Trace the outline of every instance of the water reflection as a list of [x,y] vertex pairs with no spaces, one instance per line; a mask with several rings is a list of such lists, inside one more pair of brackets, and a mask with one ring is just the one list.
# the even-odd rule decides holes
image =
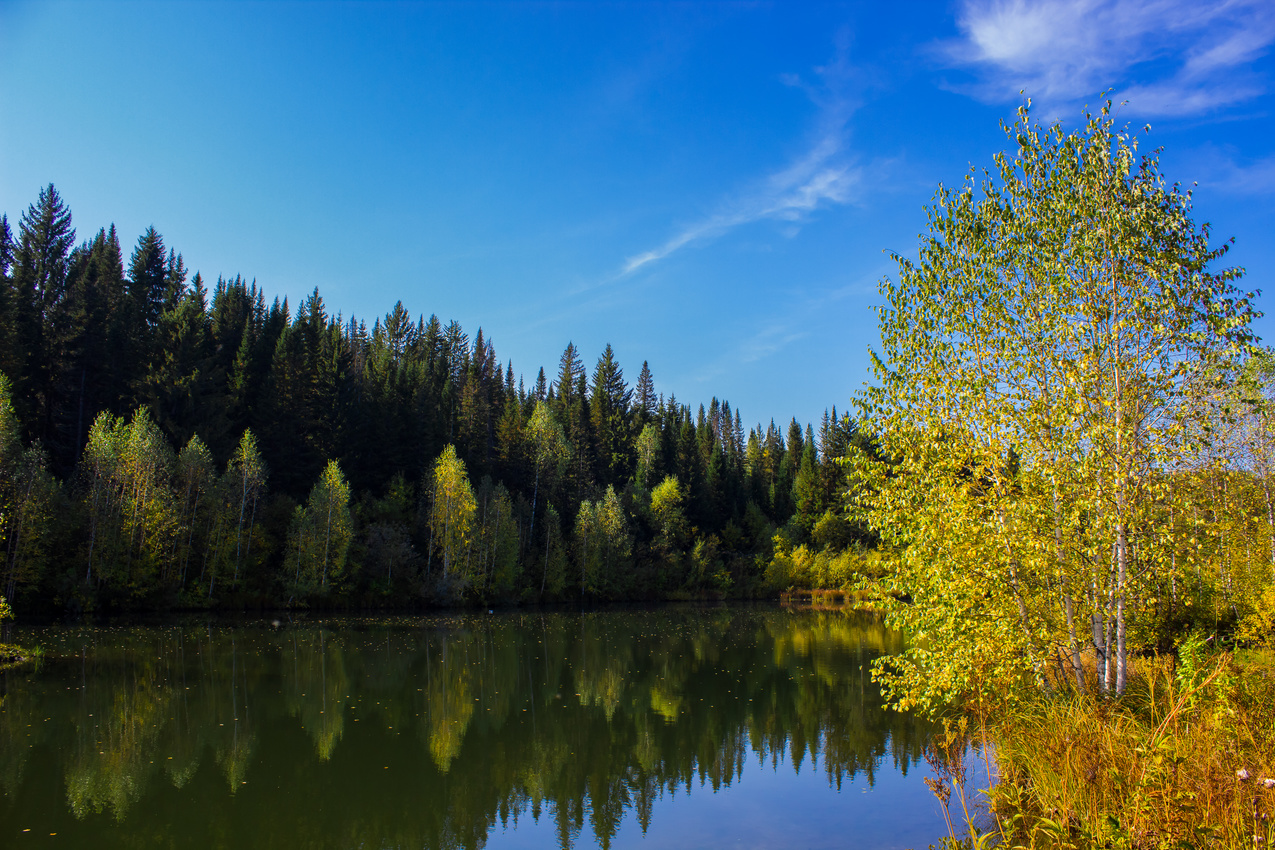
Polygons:
[[14,635],[47,650],[41,667],[0,674],[0,838],[79,837],[95,846],[333,847],[484,847],[493,831],[508,836],[523,820],[551,827],[563,848],[586,839],[609,848],[626,819],[648,832],[659,801],[699,786],[718,790],[740,782],[748,763],[820,772],[833,790],[850,781],[874,783],[880,770],[904,774],[919,761],[926,728],[912,718],[885,711],[867,670],[873,657],[900,649],[899,638],[870,617],[827,612],[722,609],[626,613],[526,614],[157,627],[51,628]]

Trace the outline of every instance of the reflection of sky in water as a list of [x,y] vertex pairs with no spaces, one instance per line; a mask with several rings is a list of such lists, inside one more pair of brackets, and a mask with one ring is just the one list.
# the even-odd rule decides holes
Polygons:
[[300,621],[285,627],[209,625],[101,629],[52,627],[14,636],[46,647],[44,665],[0,676],[0,846],[58,839],[61,846],[138,847],[477,848],[608,847],[873,848],[925,847],[943,835],[943,820],[925,784],[921,747],[928,725],[884,709],[867,672],[872,658],[901,648],[898,637],[872,618],[820,612],[798,615],[760,607],[733,609]]
[[[614,848],[660,848],[664,850],[711,848],[734,848],[764,850],[812,850],[854,848],[908,848],[928,846],[944,834],[945,826],[937,802],[921,780],[927,767],[919,764],[905,776],[888,763],[881,766],[872,785],[864,774],[843,783],[840,791],[831,786],[822,767],[813,767],[808,757],[797,772],[785,756],[775,767],[768,757],[762,762],[754,753],[732,785],[714,794],[710,784],[693,784],[688,795],[684,786],[655,803],[651,824],[644,836],[637,818],[630,812],[610,845]],[[487,850],[515,850],[556,846],[557,838],[551,819],[543,816],[537,824],[528,816],[514,829],[492,829]],[[579,846],[594,846],[586,827]]]

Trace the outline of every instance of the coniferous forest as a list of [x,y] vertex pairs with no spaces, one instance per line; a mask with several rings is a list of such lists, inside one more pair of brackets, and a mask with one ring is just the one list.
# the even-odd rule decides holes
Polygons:
[[[413,316],[401,302],[371,320],[331,313],[317,289],[295,306],[241,277],[206,282],[152,226],[128,249],[113,225],[79,241],[70,210],[51,183],[12,225],[0,215],[0,540],[4,558],[1,594],[25,610],[151,609],[228,606],[381,606],[765,595],[794,583],[836,585],[870,535],[841,511],[845,472],[836,461],[851,444],[870,447],[851,419],[832,410],[818,423],[751,426],[723,399],[693,406],[658,394],[645,361],[631,385],[609,345],[593,363],[569,341],[557,365],[528,376],[499,359],[492,339],[433,316]],[[794,548],[808,556],[796,577],[790,555]]]

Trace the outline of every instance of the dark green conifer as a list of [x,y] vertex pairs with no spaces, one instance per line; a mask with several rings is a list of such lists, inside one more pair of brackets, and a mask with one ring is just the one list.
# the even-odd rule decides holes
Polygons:
[[608,343],[595,368],[590,403],[591,423],[596,447],[597,479],[604,484],[623,484],[631,473],[633,454],[633,438],[629,410],[632,394],[624,380],[622,370],[615,358],[613,348]]
[[637,426],[635,430],[640,433],[642,426],[653,419],[656,413],[657,400],[654,388],[652,375],[647,361],[644,360],[638,379],[634,387],[633,393],[634,411],[637,418]]
[[52,435],[57,401],[55,396],[57,376],[63,367],[60,344],[66,331],[64,302],[71,250],[75,236],[71,213],[53,185],[49,184],[21,217],[14,260],[11,308],[14,328],[12,350],[15,405],[20,420],[27,424],[30,438],[45,440]]
[[139,334],[156,327],[168,294],[168,270],[163,239],[152,225],[141,236],[130,260],[127,281],[127,291],[135,312],[135,318],[140,324],[137,330]]

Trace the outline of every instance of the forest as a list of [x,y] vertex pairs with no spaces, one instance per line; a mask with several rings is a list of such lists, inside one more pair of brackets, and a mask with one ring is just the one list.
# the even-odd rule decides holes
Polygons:
[[589,372],[580,351],[568,342],[555,373],[539,368],[532,382],[498,359],[492,339],[432,315],[412,317],[401,301],[372,322],[330,313],[317,288],[295,308],[242,277],[206,282],[151,226],[127,254],[113,225],[78,243],[69,207],[50,183],[12,225],[0,215],[0,546],[4,561],[0,593],[19,610],[124,610],[245,606],[395,607],[466,603],[757,596],[794,584],[839,584],[872,534],[842,511],[845,472],[837,461],[851,444],[870,445],[851,419],[834,408],[818,423],[744,427],[740,411],[715,398],[697,408],[657,393],[646,362],[631,386],[609,345]]

